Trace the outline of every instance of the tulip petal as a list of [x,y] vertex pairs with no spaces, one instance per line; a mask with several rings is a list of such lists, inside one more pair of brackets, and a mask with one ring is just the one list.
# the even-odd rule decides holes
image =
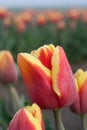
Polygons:
[[53,52],[55,48],[51,43],[48,47],[48,45],[45,45],[41,47],[37,50],[36,51],[32,51],[31,54],[35,57],[39,59],[42,63],[44,65],[48,68],[51,69],[51,60]]
[[87,100],[86,102],[87,94],[87,71],[85,72],[83,72],[79,77],[77,80],[78,82],[78,86],[80,99],[80,103],[81,113],[87,113]]
[[79,69],[74,75],[74,76],[77,80],[81,74],[85,72],[81,69]]
[[80,76],[78,78],[77,76],[78,86],[79,91],[82,87],[84,83],[87,78],[87,72],[82,72]]
[[[25,53],[20,53],[18,56],[18,64],[23,78],[28,90],[29,94],[33,101],[34,102],[35,102],[42,108],[46,108],[51,109],[57,107],[58,107],[58,102],[57,95],[53,92],[52,87],[51,71],[42,64],[38,59],[34,57],[29,54]],[[51,101],[50,99],[51,96]]]
[[[80,99],[78,87],[78,83],[76,78],[75,78],[75,80],[77,91],[77,93],[78,91],[77,96],[74,102],[70,107],[73,112],[77,113],[81,113],[81,112]],[[75,77],[78,77],[76,75],[75,75]],[[78,75],[81,73],[76,74]],[[80,72],[80,71],[79,70],[79,72]]]
[[76,97],[76,88],[74,79],[72,71],[67,59],[64,51],[64,50],[59,46],[55,48],[52,59],[52,84],[54,92],[58,95],[60,104],[60,107],[72,104]]
[[[31,106],[29,106],[25,107],[25,111],[28,117],[28,119],[33,123],[31,124],[35,124],[35,130],[44,130],[45,128],[44,127],[44,123],[43,123],[41,111],[38,105],[34,103],[31,108]],[[38,124],[39,124],[39,125],[38,126]]]

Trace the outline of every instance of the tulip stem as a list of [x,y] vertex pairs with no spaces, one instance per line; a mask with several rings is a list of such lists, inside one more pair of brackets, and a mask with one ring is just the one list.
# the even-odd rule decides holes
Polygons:
[[22,107],[20,99],[18,94],[14,86],[9,86],[10,97],[11,101],[10,99],[12,110],[13,108],[13,113],[14,113],[19,109]]
[[87,116],[86,114],[82,114],[81,117],[82,129],[83,130],[87,130],[87,118],[86,120]]
[[65,129],[62,122],[61,115],[61,109],[58,109],[53,111],[54,113],[54,117],[56,130],[65,130]]

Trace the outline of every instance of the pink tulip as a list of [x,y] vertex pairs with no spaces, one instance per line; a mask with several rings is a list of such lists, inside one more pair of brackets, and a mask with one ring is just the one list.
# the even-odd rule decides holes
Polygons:
[[16,67],[12,54],[11,55],[10,51],[0,51],[0,83],[6,83],[4,84],[8,83],[12,83],[17,81],[18,77],[18,75]]

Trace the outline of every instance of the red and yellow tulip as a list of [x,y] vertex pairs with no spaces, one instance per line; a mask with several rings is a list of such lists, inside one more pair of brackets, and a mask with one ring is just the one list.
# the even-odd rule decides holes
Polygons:
[[71,105],[71,109],[73,112],[81,114],[82,113],[87,113],[87,100],[86,102],[87,96],[87,71],[82,71],[84,70],[80,69],[75,73],[74,77],[75,77],[77,91],[78,91],[77,97],[73,104]]
[[10,123],[9,126],[8,130],[45,130],[44,123],[42,118],[42,114],[40,109],[38,105],[34,103],[32,106],[28,106],[24,108],[22,108],[17,112],[16,113]]
[[72,71],[67,59],[64,51],[62,47],[59,46],[55,47],[51,44],[49,45],[45,45],[36,50],[31,52],[31,54],[25,53],[19,53],[18,56],[18,64],[23,78],[28,90],[30,96],[33,102],[36,102],[41,108],[48,109],[52,109],[64,107],[69,105],[72,104],[76,97],[76,88],[74,80]]
[[0,51],[0,83],[6,83],[4,84],[8,83],[12,83],[15,82],[18,78],[17,68],[16,67],[12,54],[11,55],[10,51]]

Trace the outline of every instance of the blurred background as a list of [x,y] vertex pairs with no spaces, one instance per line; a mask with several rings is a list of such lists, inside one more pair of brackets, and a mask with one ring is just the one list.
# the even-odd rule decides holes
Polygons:
[[20,52],[29,52],[33,49],[35,49],[44,44],[48,44],[52,43],[56,46],[57,45],[61,45],[65,50],[69,59],[70,63],[74,63],[87,57],[87,50],[86,52],[87,45],[86,40],[87,42],[87,9],[86,11],[87,2],[84,0],[78,0],[76,1],[74,0],[70,2],[69,0],[58,1],[56,0],[51,0],[50,2],[45,0],[44,1],[36,0],[38,1],[21,0],[21,2],[16,0],[14,1],[2,0],[4,1],[0,1],[0,49],[9,49],[12,53],[16,61],[16,57],[19,51]]
[[[15,0],[0,0],[0,50],[8,50],[11,52],[16,64],[17,64],[17,54],[20,52],[31,52],[31,50],[34,50],[43,45],[52,43],[56,46],[59,45],[63,47],[65,51],[72,68],[74,74],[74,72],[79,68],[83,68],[81,69],[87,70],[87,1],[85,0],[72,0],[74,1],[66,0],[42,0],[44,1],[38,0],[19,0],[21,1]],[[68,108],[67,108],[63,110],[63,120],[67,130],[80,130],[80,121],[76,114],[72,114]],[[20,76],[18,81],[15,85],[15,87],[18,92],[20,97],[24,95],[28,101],[29,97],[25,88],[25,86]],[[7,106],[8,106],[9,102],[4,100],[8,100],[9,98],[8,88],[2,85],[1,84],[0,91],[0,98],[3,99]],[[47,120],[46,121],[46,130],[55,130],[53,121],[54,122],[50,116],[53,116],[51,112],[48,116],[47,113],[49,112],[43,112]],[[2,102],[0,105],[0,110],[2,113],[3,104]],[[7,127],[2,128],[2,122],[0,125],[1,125],[0,130],[5,130],[6,128]],[[8,115],[6,109],[3,114],[7,114],[8,119]],[[2,118],[1,116],[0,121],[3,122],[1,119]]]

